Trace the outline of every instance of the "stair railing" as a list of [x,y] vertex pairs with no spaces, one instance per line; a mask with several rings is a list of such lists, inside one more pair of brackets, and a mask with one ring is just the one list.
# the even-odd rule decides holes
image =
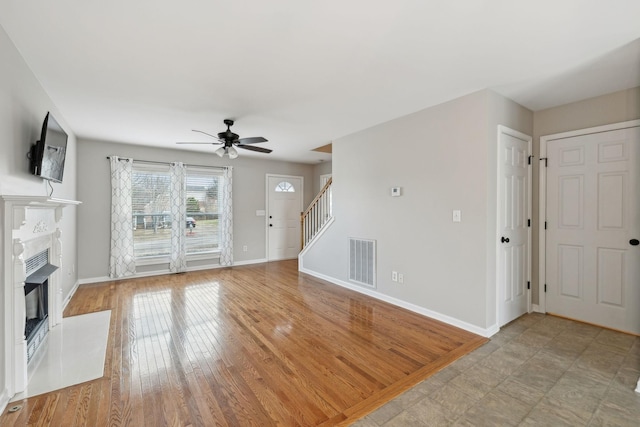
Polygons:
[[302,231],[301,236],[303,248],[311,241],[332,216],[332,207],[331,192],[332,178],[329,178],[324,186],[305,211],[301,215],[301,225]]

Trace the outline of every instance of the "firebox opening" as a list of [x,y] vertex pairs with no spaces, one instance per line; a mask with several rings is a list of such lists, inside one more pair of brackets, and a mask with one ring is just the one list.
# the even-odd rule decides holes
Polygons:
[[27,270],[28,276],[25,281],[24,289],[26,314],[24,334],[27,342],[27,361],[29,362],[44,340],[48,331],[48,305],[49,307],[48,282],[49,278],[58,268],[48,262],[49,255],[47,249],[26,261]]
[[45,283],[39,284],[25,283],[25,290],[26,312],[25,335],[27,342],[31,341],[40,323],[45,322],[48,317],[48,281],[43,282]]

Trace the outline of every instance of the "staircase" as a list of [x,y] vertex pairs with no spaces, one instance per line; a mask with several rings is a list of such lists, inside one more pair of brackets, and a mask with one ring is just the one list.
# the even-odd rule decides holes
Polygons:
[[332,180],[330,177],[327,182],[305,211],[301,214],[302,240],[302,248],[304,249],[314,238],[329,221],[332,217],[332,203],[331,196]]

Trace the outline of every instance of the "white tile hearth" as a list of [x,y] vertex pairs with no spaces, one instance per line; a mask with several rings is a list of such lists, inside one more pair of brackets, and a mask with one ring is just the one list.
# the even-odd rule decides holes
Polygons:
[[111,314],[111,310],[63,318],[62,323],[49,332],[47,340],[42,349],[42,358],[32,374],[25,391],[14,396],[10,401],[15,401],[45,393],[102,377],[104,372],[104,367]]

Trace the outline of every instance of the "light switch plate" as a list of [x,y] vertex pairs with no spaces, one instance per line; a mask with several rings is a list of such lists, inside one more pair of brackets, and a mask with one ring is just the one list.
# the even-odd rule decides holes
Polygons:
[[461,222],[461,211],[459,210],[453,210],[452,217],[453,222]]
[[391,196],[393,197],[397,197],[401,196],[401,187],[392,187],[391,190]]

